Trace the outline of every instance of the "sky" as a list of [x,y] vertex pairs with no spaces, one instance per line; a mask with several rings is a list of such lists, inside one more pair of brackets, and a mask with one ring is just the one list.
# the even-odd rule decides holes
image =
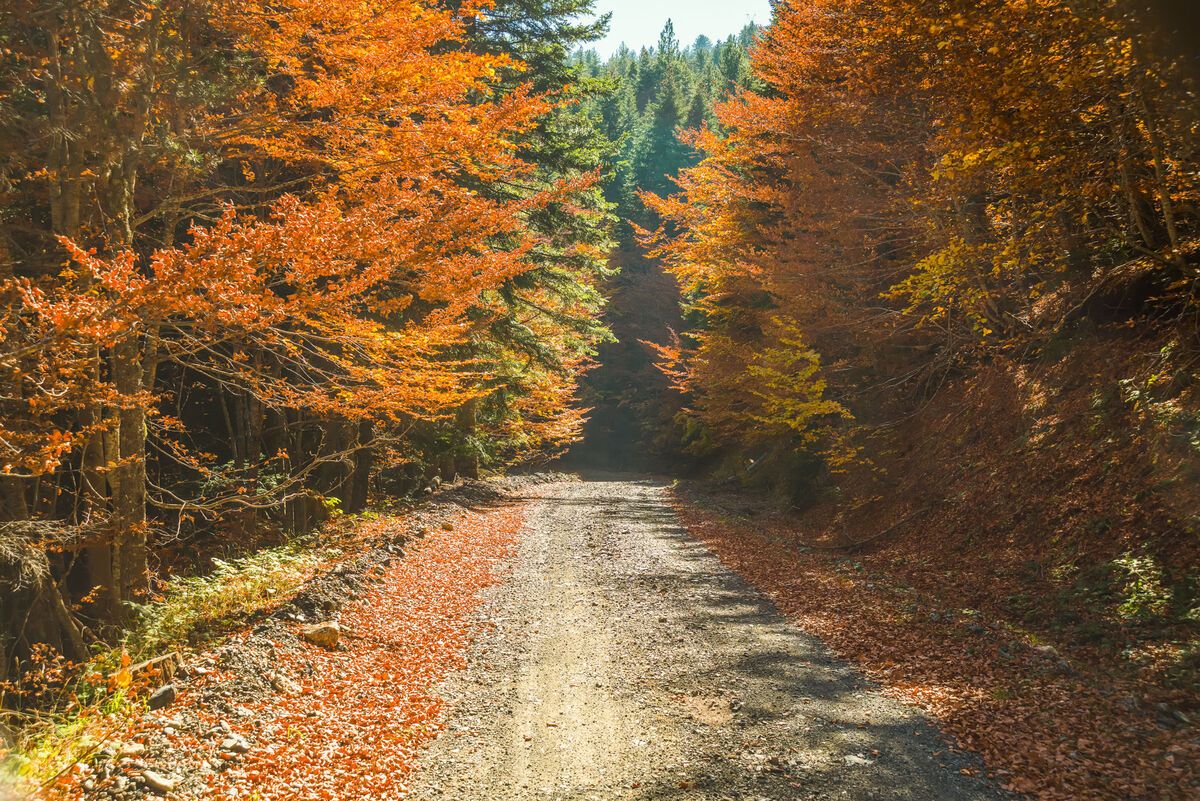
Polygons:
[[596,4],[598,12],[613,12],[608,37],[592,45],[603,56],[609,56],[623,42],[635,50],[656,44],[661,30],[668,18],[673,20],[678,38],[685,46],[692,43],[698,35],[703,34],[715,40],[736,33],[750,21],[767,24],[770,18],[770,0],[599,0]]

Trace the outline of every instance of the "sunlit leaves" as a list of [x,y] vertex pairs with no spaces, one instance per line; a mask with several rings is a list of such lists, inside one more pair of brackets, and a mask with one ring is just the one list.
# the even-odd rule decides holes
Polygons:
[[[157,364],[177,364],[227,392],[246,393],[269,408],[300,410],[318,420],[372,421],[401,429],[418,420],[446,418],[483,390],[489,366],[462,353],[500,310],[488,296],[537,266],[529,254],[553,244],[529,222],[538,211],[589,191],[597,176],[577,173],[568,180],[532,180],[537,167],[520,155],[518,143],[555,105],[518,82],[500,88],[498,75],[519,76],[524,68],[509,56],[476,52],[466,41],[468,25],[486,4],[463,4],[454,12],[431,0],[397,4],[304,0],[286,5],[208,1],[179,16],[173,3],[161,9],[164,37],[143,43],[137,21],[114,14],[100,34],[113,52],[112,74],[80,75],[79,80],[113,82],[153,66],[167,77],[146,96],[150,118],[177,126],[171,133],[150,125],[133,145],[163,156],[159,161],[118,153],[105,159],[128,158],[168,221],[181,219],[179,244],[164,247],[139,231],[123,247],[81,229],[60,240],[71,260],[46,281],[13,281],[5,290],[19,299],[3,323],[12,347],[30,349],[18,368],[31,383],[13,412],[28,419],[6,437],[10,470],[49,471],[90,433],[68,419],[51,422],[53,413],[95,405],[138,405],[153,413],[161,404],[163,389],[152,382]],[[132,357],[151,380],[141,391],[115,391],[103,355],[120,343],[133,343]],[[238,66],[233,77],[188,72],[186,81],[171,71],[206,59],[204,36],[216,42],[221,63]],[[535,391],[547,421],[563,411],[571,393]],[[478,190],[481,183],[536,183],[520,197]],[[172,160],[182,146],[197,154],[183,173]],[[75,137],[86,138],[93,123],[82,108]],[[80,180],[94,181],[104,168],[84,162]],[[550,344],[563,333],[545,323],[536,334]],[[563,436],[577,428],[577,414],[558,421]],[[150,210],[142,222],[153,225],[158,213]],[[99,143],[85,157],[104,155]],[[192,79],[210,81],[206,93]]]
[[[771,320],[785,316],[826,361],[847,366],[834,393],[861,396],[889,383],[881,375],[912,377],[1055,330],[1106,280],[1129,281],[1138,276],[1162,289],[1162,299],[1195,310],[1197,199],[1194,99],[1186,71],[1117,0],[963,0],[804,0],[781,6],[753,57],[766,92],[745,92],[716,108],[723,135],[705,131],[695,141],[707,158],[679,178],[679,195],[664,201],[646,198],[669,222],[655,251],[681,281],[699,330],[674,361],[700,409],[745,409],[765,389],[753,360],[782,341]],[[761,422],[730,439],[743,442],[770,428]]]

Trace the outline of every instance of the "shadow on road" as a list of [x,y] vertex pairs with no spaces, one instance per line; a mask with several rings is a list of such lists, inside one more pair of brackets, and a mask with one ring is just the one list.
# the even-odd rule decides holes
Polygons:
[[[660,651],[653,683],[661,689],[666,710],[680,725],[693,728],[702,746],[686,772],[660,776],[642,785],[634,797],[652,799],[742,798],[955,801],[1012,798],[986,779],[978,756],[952,750],[935,727],[914,710],[882,695],[880,689],[835,656],[822,643],[790,623],[768,598],[721,564],[709,549],[686,533],[667,499],[668,479],[594,472],[582,478],[595,489],[582,494],[568,484],[550,491],[550,503],[589,512],[599,528],[611,533],[613,558],[638,539],[658,541],[660,558],[643,560],[624,576],[629,597],[657,599],[654,611],[667,636],[656,638]],[[703,698],[719,711],[707,723],[688,714],[689,698]],[[671,655],[680,644],[684,653]]]

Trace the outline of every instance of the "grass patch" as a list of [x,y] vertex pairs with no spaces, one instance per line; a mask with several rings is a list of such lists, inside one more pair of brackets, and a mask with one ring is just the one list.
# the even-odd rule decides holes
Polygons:
[[123,691],[111,694],[90,704],[76,704],[65,709],[50,710],[25,719],[17,731],[14,746],[0,761],[0,793],[9,792],[19,798],[50,786],[80,763],[87,763],[101,748],[110,743],[140,715],[143,707]]
[[182,648],[197,647],[235,629],[249,617],[272,610],[291,596],[325,564],[341,556],[343,551],[308,540],[301,540],[231,560],[212,559],[214,570],[205,576],[173,578],[162,584],[154,601],[138,608],[133,627],[118,646],[102,648],[84,665],[66,663],[54,654],[39,654],[19,681],[0,686],[0,701],[16,701],[0,708],[14,707],[0,723],[0,735],[8,733],[12,746],[6,750],[0,740],[0,797],[6,790],[19,796],[47,785],[89,758],[121,732],[144,710],[144,688],[108,678],[127,664]]
[[342,555],[340,550],[329,548],[318,548],[303,542],[294,542],[231,560],[212,559],[214,569],[209,575],[173,579],[164,586],[159,599],[138,609],[137,623],[126,639],[125,649],[136,657],[147,658],[182,646],[195,646],[227,632],[247,617],[272,609],[299,589],[316,571],[319,565]]

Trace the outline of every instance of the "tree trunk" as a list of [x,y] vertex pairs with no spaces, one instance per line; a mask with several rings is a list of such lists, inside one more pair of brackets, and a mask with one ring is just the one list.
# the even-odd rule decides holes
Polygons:
[[373,425],[369,422],[363,422],[359,424],[357,435],[357,449],[354,455],[354,463],[347,503],[347,512],[359,512],[366,508],[369,498],[370,479],[374,464],[374,450],[372,442],[374,434]]
[[460,447],[456,459],[456,469],[457,473],[469,479],[478,479],[480,475],[479,451],[476,442],[478,409],[480,400],[476,397],[471,399],[459,409],[456,416],[459,430],[465,441]]
[[123,619],[127,610],[124,605],[129,602],[144,602],[148,589],[147,535],[146,413],[141,398],[143,372],[141,343],[135,334],[115,345],[110,354],[110,370],[112,381],[122,400],[122,408],[117,409],[116,464],[110,468],[111,508],[114,538],[110,562],[113,575],[110,584],[111,595],[122,608],[116,611]]

